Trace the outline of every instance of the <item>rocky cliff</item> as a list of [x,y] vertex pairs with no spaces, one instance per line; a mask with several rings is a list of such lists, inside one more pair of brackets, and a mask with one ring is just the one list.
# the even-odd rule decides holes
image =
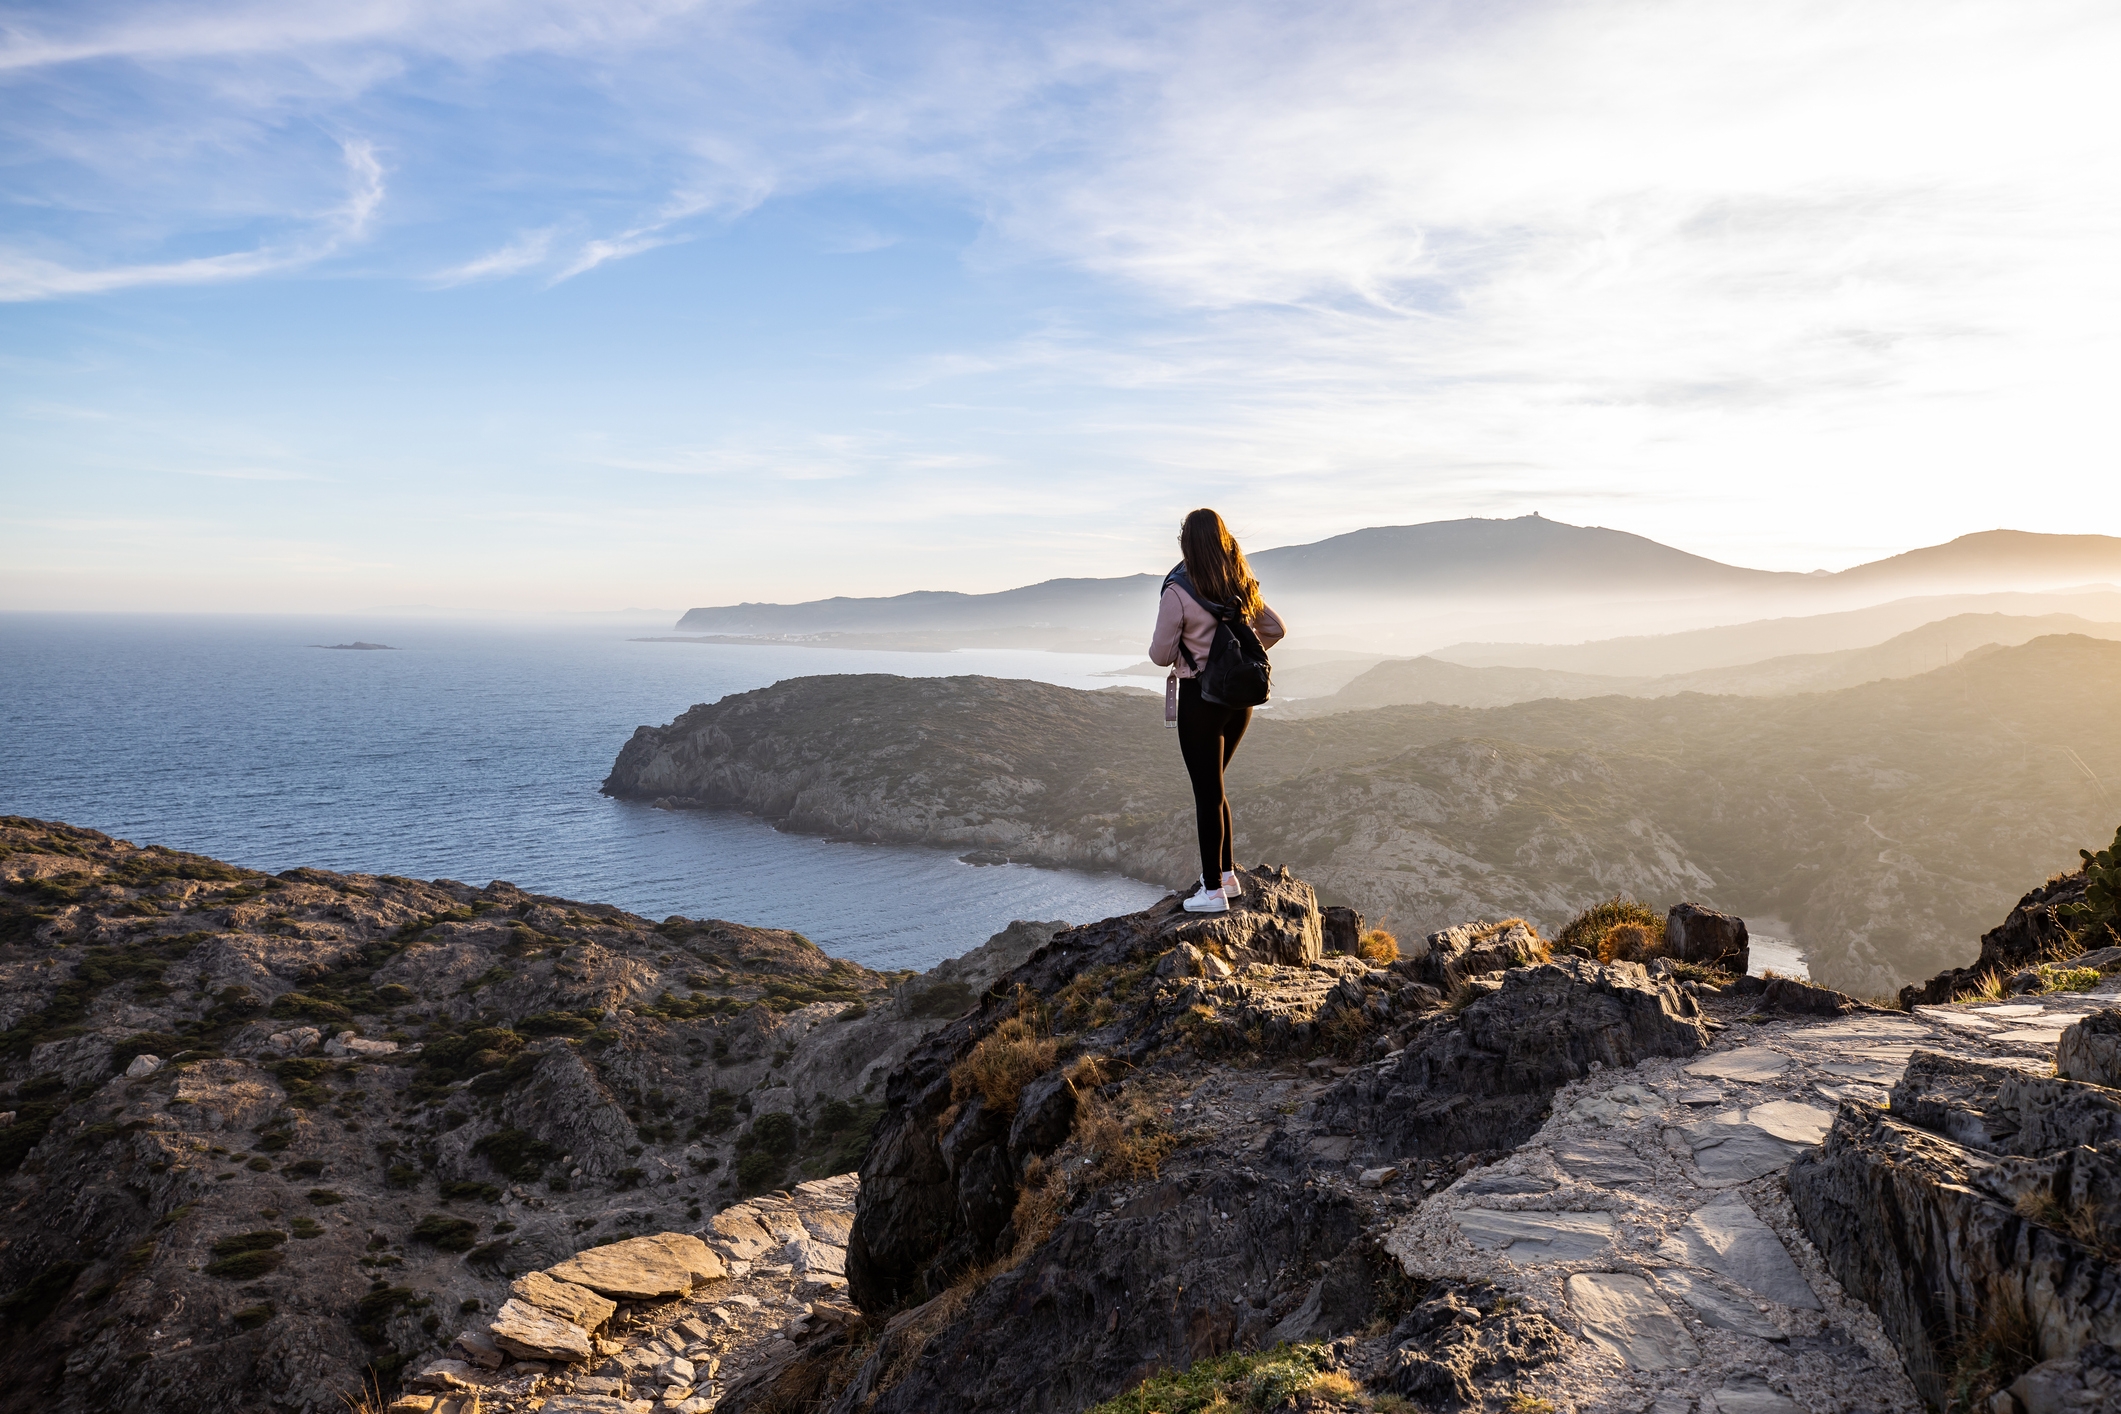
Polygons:
[[515,1277],[605,1241],[700,1225],[733,1199],[855,1167],[880,1109],[884,1080],[910,1048],[1053,935],[1059,924],[1019,924],[928,976],[883,976],[825,955],[798,934],[675,917],[659,922],[514,887],[297,870],[274,876],[70,827],[0,818],[0,1180],[10,1215],[0,1239],[0,1366],[9,1387],[44,1410],[336,1410],[368,1371],[390,1385],[493,1317]]
[[[1687,897],[1793,924],[1817,979],[1853,995],[1880,995],[1949,966],[2031,879],[2074,863],[2078,847],[2112,829],[2096,781],[2121,776],[2121,720],[2109,707],[2121,677],[2121,644],[2053,635],[1907,680],[1772,700],[1685,695],[1659,700],[1543,701],[1490,710],[1403,706],[1304,721],[1257,720],[1231,771],[1240,853],[1289,863],[1324,892],[1412,935],[1473,917],[1522,915],[1552,930],[1589,902],[1621,892],[1664,905]],[[868,676],[800,679],[693,708],[664,728],[641,727],[620,753],[604,790],[625,798],[752,811],[793,831],[991,852],[1030,862],[1110,869],[1175,886],[1193,875],[1190,801],[1174,747],[1151,704],[1033,683]]]

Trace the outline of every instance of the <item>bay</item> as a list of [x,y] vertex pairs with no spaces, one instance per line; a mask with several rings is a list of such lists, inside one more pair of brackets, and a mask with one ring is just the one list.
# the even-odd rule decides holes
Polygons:
[[[13,613],[0,613],[0,812],[59,820],[273,871],[300,866],[482,882],[504,878],[532,891],[613,904],[656,919],[675,913],[799,930],[830,951],[877,968],[924,968],[976,945],[1015,918],[1087,921],[1147,905],[1164,889],[1124,877],[1010,865],[975,867],[935,849],[843,844],[779,832],[761,820],[730,812],[672,812],[600,796],[596,789],[636,725],[663,723],[694,704],[815,673],[982,674],[1101,689],[1134,656],[981,650],[939,654],[635,641],[669,631],[670,617],[473,621],[394,615],[279,616]],[[388,643],[390,651],[334,650],[319,644]]]

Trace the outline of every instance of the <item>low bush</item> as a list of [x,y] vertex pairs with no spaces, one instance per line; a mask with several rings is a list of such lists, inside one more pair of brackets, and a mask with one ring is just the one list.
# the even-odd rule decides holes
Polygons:
[[1268,1351],[1250,1354],[1236,1353],[1194,1361],[1186,1371],[1163,1371],[1144,1380],[1136,1387],[1092,1408],[1086,1414],[1138,1414],[1145,1409],[1164,1414],[1234,1414],[1240,1410],[1268,1410],[1286,1407],[1309,1408],[1339,1404],[1360,1408],[1364,1401],[1360,1390],[1345,1376],[1331,1370],[1325,1347],[1279,1345]]
[[487,1134],[473,1144],[472,1152],[484,1158],[503,1176],[520,1181],[535,1180],[558,1155],[552,1146],[519,1129],[509,1128]]
[[238,1328],[247,1331],[257,1329],[271,1320],[276,1313],[275,1308],[268,1301],[235,1311],[231,1318]]
[[478,1229],[476,1223],[444,1214],[435,1213],[423,1217],[411,1231],[412,1238],[443,1251],[461,1252],[468,1251],[476,1245]]
[[321,1207],[336,1205],[345,1202],[343,1195],[334,1190],[324,1189],[311,1189],[306,1196],[308,1201],[313,1205]]
[[276,1247],[242,1252],[210,1262],[203,1269],[205,1275],[233,1281],[249,1281],[269,1274],[278,1269],[282,1261],[282,1254]]
[[1385,965],[1397,961],[1401,955],[1396,938],[1386,930],[1372,929],[1363,934],[1357,944],[1356,955],[1363,960],[1380,965]]
[[957,980],[947,980],[907,997],[905,1005],[906,1014],[923,1019],[945,1019],[961,1016],[972,1007],[975,997],[970,984]]
[[502,1196],[502,1190],[493,1184],[467,1180],[443,1182],[440,1186],[440,1194],[445,1200],[468,1198],[490,1204],[499,1202]]

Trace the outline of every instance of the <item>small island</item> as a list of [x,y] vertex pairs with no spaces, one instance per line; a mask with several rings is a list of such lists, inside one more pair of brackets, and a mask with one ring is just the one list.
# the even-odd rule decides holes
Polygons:
[[310,645],[316,647],[334,650],[357,651],[398,651],[393,646],[362,641],[330,645]]

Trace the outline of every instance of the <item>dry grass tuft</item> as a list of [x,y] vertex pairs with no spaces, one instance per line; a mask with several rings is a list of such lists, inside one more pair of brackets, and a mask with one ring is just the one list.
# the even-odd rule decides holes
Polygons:
[[349,1414],[386,1414],[389,1402],[382,1393],[379,1383],[373,1374],[365,1374],[361,1388],[354,1394],[340,1393],[339,1397],[346,1407]]
[[1946,1414],[1969,1414],[1986,1409],[1991,1396],[2039,1361],[2038,1335],[2019,1294],[2013,1293],[1984,1312],[1981,1325],[1970,1331],[1959,1343],[1948,1380]]
[[1401,956],[1396,937],[1382,929],[1371,929],[1363,934],[1356,947],[1356,955],[1363,960],[1382,965],[1397,961]]
[[1554,944],[1554,950],[1603,961],[1614,960],[1605,951],[1607,934],[1616,927],[1631,925],[1641,928],[1653,937],[1661,938],[1665,924],[1664,918],[1649,907],[1632,899],[1617,895],[1592,905],[1576,915],[1563,929]]
[[989,1110],[1013,1116],[1024,1086],[1054,1068],[1058,1049],[1043,1008],[1027,989],[1020,989],[1016,1012],[983,1038],[951,1071],[953,1102],[959,1104],[976,1091]]
[[1305,1391],[1307,1395],[1338,1404],[1367,1403],[1362,1386],[1344,1372],[1336,1370],[1321,1374],[1311,1382]]
[[1623,922],[1610,927],[1598,942],[1598,957],[1601,962],[1627,961],[1641,962],[1655,956],[1662,946],[1662,934],[1639,922]]
[[1071,1139],[1091,1157],[1098,1182],[1108,1182],[1157,1177],[1162,1163],[1176,1147],[1176,1138],[1165,1128],[1155,1106],[1138,1095],[1130,1094],[1115,1102],[1094,1091],[1081,1095]]
[[1505,1406],[1509,1414],[1555,1414],[1556,1406],[1553,1400],[1520,1392],[1511,1395]]
[[2027,1220],[2063,1233],[2078,1244],[2111,1260],[2121,1259],[2121,1235],[2107,1230],[2101,1222],[2096,1208],[2088,1204],[2072,1204],[2059,1200],[2049,1192],[2035,1191],[2020,1196],[2014,1205],[2015,1212]]

